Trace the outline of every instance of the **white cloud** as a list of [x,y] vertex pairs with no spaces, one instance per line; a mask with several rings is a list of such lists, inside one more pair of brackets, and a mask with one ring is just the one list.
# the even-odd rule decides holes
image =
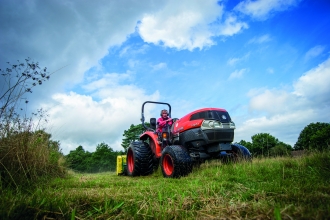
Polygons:
[[[330,57],[329,59],[302,75],[297,81],[293,83],[293,91],[291,92],[281,89],[274,89],[270,90],[265,88],[251,90],[248,94],[251,97],[249,105],[251,117],[237,126],[238,128],[236,133],[239,140],[242,139],[249,140],[251,136],[257,133],[269,133],[275,136],[280,133],[282,137],[281,141],[297,139],[300,132],[307,124],[314,122],[329,122],[330,114],[329,108],[330,104]],[[254,111],[263,112],[264,116],[253,117]],[[291,145],[295,144],[291,140]],[[283,132],[284,129],[287,133]]]
[[290,111],[295,111],[309,106],[324,107],[325,105],[330,106],[330,58],[322,63],[317,67],[312,69],[301,76],[297,81],[293,83],[294,90],[290,92],[280,89],[276,89],[268,90],[270,89],[259,90],[259,92],[251,91],[252,96],[250,102],[250,108],[252,111],[255,110],[267,112],[270,115],[274,115],[284,113]]
[[133,59],[129,59],[128,62],[128,64],[129,68],[133,69],[134,68],[137,66],[139,66],[141,62],[138,60]]
[[220,21],[223,14],[223,6],[219,5],[216,1],[211,0],[203,1],[177,1],[171,0],[166,7],[156,13],[151,14],[147,14],[142,18],[138,28],[140,34],[144,41],[158,45],[163,45],[167,47],[175,48],[181,50],[183,49],[192,50],[196,48],[202,49],[213,45],[214,43],[211,37],[222,36],[231,36],[249,27],[246,23],[238,21],[234,15],[227,15],[222,24]]
[[300,0],[258,0],[254,1],[250,0],[247,0],[240,2],[234,9],[242,13],[250,16],[257,19],[266,19],[272,12],[281,11],[287,10],[289,8],[296,5]]
[[129,128],[130,124],[139,124],[142,103],[146,100],[159,100],[159,92],[148,95],[142,90],[132,85],[126,85],[122,86],[118,85],[114,88],[108,89],[104,87],[97,92],[102,99],[98,101],[93,100],[91,96],[82,95],[72,92],[66,94],[60,93],[53,96],[53,104],[48,104],[43,107],[48,110],[50,117],[50,129],[54,140],[61,140],[61,146],[65,154],[81,145],[87,150],[91,152],[95,151],[96,145],[102,142],[106,143],[115,150],[124,150],[121,146],[123,131]]
[[244,29],[246,29],[249,27],[247,23],[243,22],[237,20],[237,17],[233,15],[229,15],[225,20],[224,23],[219,25],[218,28],[218,35],[229,36],[233,36],[233,35],[238,33]]
[[140,45],[127,46],[122,49],[119,54],[121,56],[119,57],[128,56],[135,56],[139,54],[144,54],[146,53],[150,46],[145,44],[144,43],[141,47]]
[[233,66],[238,62],[241,60],[238,58],[232,58],[227,61],[228,65]]
[[156,64],[152,66],[152,69],[155,71],[161,70],[162,69],[167,68],[167,64],[162,62],[157,64]]
[[102,75],[102,78],[97,80],[95,80],[87,84],[82,86],[87,92],[96,91],[107,88],[116,87],[119,83],[124,81],[131,80],[133,77],[133,72],[129,71],[125,72],[127,73],[120,73],[122,74],[116,73],[109,73]]
[[[278,89],[269,90],[267,89],[260,94],[256,95],[250,99],[250,108],[252,111],[256,110],[266,112],[270,115],[286,112],[290,110],[297,109],[297,107],[292,106],[299,103],[292,101],[297,101],[292,95],[286,91]],[[288,103],[292,103],[289,106]]]
[[[276,114],[272,116],[267,116],[253,117],[247,120],[241,120],[242,122],[241,124],[239,120],[235,120],[237,129],[235,131],[235,141],[237,142],[241,140],[251,141],[252,136],[258,133],[268,133],[273,136],[286,143],[291,145],[293,147],[302,129],[310,123],[320,121],[319,114],[325,114],[329,117],[329,113],[327,113],[325,109],[320,110],[310,109],[304,109],[302,110],[296,110],[289,112],[283,113],[280,111]],[[328,119],[324,116],[322,119],[325,121]]]
[[197,61],[194,60],[189,62],[185,61],[184,60],[183,65],[186,66],[191,66],[195,67],[200,65],[200,63],[201,62]]
[[325,46],[319,45],[316,46],[307,51],[305,55],[305,59],[308,60],[318,56],[325,50]]
[[241,70],[236,70],[230,74],[229,78],[227,79],[229,80],[238,79],[242,78],[244,74],[249,70],[245,69],[239,69]]
[[298,81],[294,83],[294,87],[295,91],[292,93],[300,97],[301,97],[314,101],[317,106],[324,105],[330,105],[330,58],[324,62],[307,72],[302,76],[298,80]]
[[251,98],[250,103],[250,109],[253,110],[264,111],[269,113],[272,115],[276,114],[280,112],[282,113],[287,111],[291,111],[303,108],[307,106],[314,106],[319,107],[327,105],[330,105],[330,57],[329,59],[302,75],[297,81],[293,83],[294,90],[290,92],[280,89],[276,89],[268,90],[270,89],[252,90],[250,93]]
[[271,41],[271,37],[267,34],[265,35],[263,35],[259,37],[255,37],[248,41],[250,42],[247,43],[252,44],[260,44]]
[[270,74],[273,74],[274,73],[274,69],[269,67],[269,69],[268,67],[266,71]]
[[166,6],[156,13],[146,14],[141,20],[141,22],[138,27],[139,32],[144,41],[151,43],[158,44],[173,48],[193,50],[193,49],[207,47],[212,45],[215,43],[210,39],[213,35],[209,30],[208,25],[222,15],[222,11],[223,7],[217,4],[217,2],[213,0],[199,1],[187,1],[189,0],[180,1],[170,0]]
[[243,57],[238,57],[240,58],[236,57],[232,58],[227,61],[227,64],[231,66],[234,66],[238,63],[248,59],[250,55],[250,53],[245,54]]
[[121,57],[125,55],[126,53],[127,55],[127,53],[130,48],[131,47],[127,46],[125,47],[120,51],[119,56]]

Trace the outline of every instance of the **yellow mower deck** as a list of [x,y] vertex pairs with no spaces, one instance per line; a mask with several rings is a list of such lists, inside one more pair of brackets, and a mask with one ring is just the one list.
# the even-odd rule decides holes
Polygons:
[[117,158],[117,167],[116,172],[117,170],[117,175],[125,175],[127,163],[126,160],[126,155],[118,155]]

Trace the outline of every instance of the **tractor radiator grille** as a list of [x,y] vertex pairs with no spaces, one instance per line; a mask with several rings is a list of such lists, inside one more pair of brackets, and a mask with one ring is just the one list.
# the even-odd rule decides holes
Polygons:
[[234,138],[234,132],[230,131],[229,131],[219,130],[221,131],[216,131],[206,132],[207,138],[208,136],[209,141],[227,141],[232,142]]

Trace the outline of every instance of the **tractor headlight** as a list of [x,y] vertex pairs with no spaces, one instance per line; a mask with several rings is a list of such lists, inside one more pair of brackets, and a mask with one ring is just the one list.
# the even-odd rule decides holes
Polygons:
[[163,132],[162,135],[163,140],[167,140],[169,137],[169,133],[167,132]]
[[213,121],[205,120],[204,120],[201,126],[201,129],[213,129],[212,125],[213,127],[213,123],[210,123]]
[[223,128],[223,126],[221,122],[217,121],[215,121],[214,124],[214,128]]
[[236,127],[234,122],[230,122],[230,127],[231,129],[235,129]]
[[202,131],[203,130],[210,129],[214,129],[223,128],[223,124],[221,122],[212,120],[204,120],[201,126]]

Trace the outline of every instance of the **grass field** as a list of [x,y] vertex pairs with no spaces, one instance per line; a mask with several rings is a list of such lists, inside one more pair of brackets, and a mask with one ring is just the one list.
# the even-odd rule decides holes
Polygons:
[[69,174],[67,178],[54,180],[39,184],[38,189],[6,190],[1,190],[0,219],[330,219],[330,152],[326,153],[316,153],[306,156],[294,158],[288,158],[254,159],[252,163],[225,164],[215,161],[202,164],[200,168],[195,168],[189,176],[178,179],[164,179],[159,168],[153,175],[142,177],[134,177],[118,176],[114,173],[86,174]]

